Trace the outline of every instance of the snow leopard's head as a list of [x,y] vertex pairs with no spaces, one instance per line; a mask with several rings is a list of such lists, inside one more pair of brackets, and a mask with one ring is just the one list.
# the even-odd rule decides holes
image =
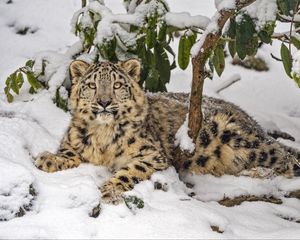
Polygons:
[[129,60],[116,63],[104,62],[93,64],[89,64],[83,61],[77,60],[72,62],[70,66],[70,74],[72,81],[71,97],[70,98],[71,103],[74,113],[85,115],[84,118],[88,118],[91,121],[95,121],[100,124],[108,124],[126,119],[129,120],[133,120],[142,116],[140,115],[145,115],[146,103],[145,95],[138,83],[140,76],[140,62],[134,59]]

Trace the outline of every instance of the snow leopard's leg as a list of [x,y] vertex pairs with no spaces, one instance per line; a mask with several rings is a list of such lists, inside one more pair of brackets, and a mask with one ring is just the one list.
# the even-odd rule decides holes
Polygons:
[[134,185],[144,180],[149,179],[154,172],[158,171],[163,170],[169,167],[169,163],[159,152],[154,152],[151,154],[144,155],[140,153],[135,156],[133,156],[129,164],[115,172],[114,176],[106,182],[105,182],[101,188],[103,202],[117,204],[123,201],[122,194],[124,192],[133,189]]
[[81,159],[79,155],[70,145],[69,143],[63,142],[60,147],[60,148],[56,154],[55,154],[48,152],[44,152],[37,156],[36,160],[35,161],[35,166],[41,170],[45,171],[46,172],[54,172],[71,168],[77,167],[81,163]]

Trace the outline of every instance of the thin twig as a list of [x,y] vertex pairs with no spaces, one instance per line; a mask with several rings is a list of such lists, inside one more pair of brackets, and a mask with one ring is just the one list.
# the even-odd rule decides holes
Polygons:
[[300,21],[298,20],[293,19],[290,17],[285,16],[280,14],[276,15],[278,16],[279,19],[280,17],[280,21],[287,23],[300,23]]
[[281,61],[283,60],[277,57],[271,53],[271,55],[270,53],[271,57],[277,61],[283,62]]
[[241,76],[238,74],[236,74],[232,76],[231,77],[221,84],[221,86],[218,86],[220,87],[216,89],[215,92],[218,94],[222,91],[228,88],[235,83],[241,80]]

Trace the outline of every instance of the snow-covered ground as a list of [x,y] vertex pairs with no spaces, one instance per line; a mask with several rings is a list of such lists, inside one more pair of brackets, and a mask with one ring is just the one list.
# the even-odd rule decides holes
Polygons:
[[[154,174],[152,178],[139,184],[128,194],[137,196],[143,199],[145,204],[144,208],[130,210],[124,204],[119,206],[103,205],[99,218],[92,218],[88,216],[89,211],[98,204],[100,195],[97,189],[111,174],[104,168],[83,164],[78,168],[51,174],[44,173],[34,167],[32,157],[45,150],[55,151],[70,119],[70,115],[57,108],[52,102],[49,93],[42,91],[32,101],[24,90],[12,104],[8,104],[2,90],[6,76],[30,58],[42,50],[50,50],[64,53],[77,39],[70,32],[70,21],[74,12],[80,8],[81,0],[13,0],[13,4],[6,4],[7,0],[0,0],[0,34],[1,38],[0,51],[0,169],[0,218],[11,218],[21,205],[32,207],[24,216],[0,223],[0,239],[11,238],[178,238],[281,238],[300,238],[300,200],[285,197],[286,193],[300,188],[300,179],[285,179],[281,177],[263,180],[244,177],[225,176],[218,178],[211,176],[187,176],[187,181],[195,185],[189,189],[179,179],[177,174],[173,168]],[[261,73],[230,65],[228,60],[226,70],[221,78],[215,77],[213,81],[207,80],[205,84],[205,94],[231,101],[240,106],[256,119],[266,129],[280,129],[289,133],[295,137],[296,142],[282,141],[286,144],[300,149],[300,90],[285,74],[281,63],[273,61],[270,57],[271,52],[278,56],[278,43],[274,42],[273,47],[265,46],[258,53],[269,63],[270,71]],[[212,16],[214,12],[214,5],[212,0],[168,0],[173,12],[187,11],[191,13]],[[238,206],[226,207],[217,202],[225,197],[236,197],[243,195],[272,195],[283,200],[280,205],[262,202],[245,202]],[[172,74],[172,79],[168,87],[169,91],[190,91],[191,69],[185,71],[175,70]],[[215,92],[225,80],[230,78],[235,74],[240,74],[241,80],[219,94]],[[105,0],[114,11],[123,11],[120,0]],[[15,34],[21,29],[27,26],[33,32],[25,35]],[[165,191],[153,189],[156,181],[166,185]],[[28,187],[32,183],[36,191],[36,197],[30,196]],[[224,233],[213,232],[211,226],[216,226]],[[192,199],[189,195],[192,191],[196,194]]]

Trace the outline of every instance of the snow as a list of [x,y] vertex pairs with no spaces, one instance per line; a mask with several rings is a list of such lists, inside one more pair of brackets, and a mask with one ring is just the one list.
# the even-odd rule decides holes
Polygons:
[[233,0],[215,0],[215,5],[217,10],[219,11],[223,9],[234,9],[235,7],[235,2],[237,1]]
[[198,41],[195,43],[191,49],[191,58],[196,57],[199,52],[202,51],[202,47],[204,43],[205,39],[208,34],[216,32],[219,30],[219,25],[218,27],[217,21],[220,16],[220,13],[218,12],[214,14],[214,15],[211,19],[205,30]]
[[169,25],[174,26],[180,29],[183,29],[191,27],[197,27],[201,29],[205,29],[210,21],[209,18],[201,15],[193,16],[189,15],[191,14],[186,12],[177,13],[169,12],[165,15],[165,19],[168,26]]
[[186,150],[190,152],[191,153],[193,152],[195,148],[195,143],[194,145],[193,140],[189,137],[188,132],[189,131],[188,124],[188,113],[184,122],[178,130],[175,136],[175,145],[180,147],[182,151]]
[[[126,47],[134,46],[136,42],[137,38],[137,33],[131,33],[125,28],[123,24],[131,24],[137,26],[141,26],[144,22],[146,17],[156,12],[160,15],[163,15],[166,11],[163,4],[159,2],[152,1],[146,2],[142,2],[137,6],[129,6],[130,9],[129,14],[115,13],[105,6],[102,1],[93,1],[89,3],[88,2],[87,6],[76,12],[73,17],[71,22],[72,28],[72,32],[75,33],[76,26],[80,23],[82,28],[86,28],[93,29],[96,24],[97,32],[94,40],[94,44],[99,46],[106,42],[111,40],[115,37],[120,38]],[[84,41],[84,34],[80,33],[80,38],[83,43]],[[93,13],[94,19],[90,18],[90,13]]]
[[[33,158],[43,151],[55,152],[70,121],[70,115],[55,106],[52,100],[53,92],[44,90],[34,95],[28,94],[25,88],[12,104],[7,103],[3,91],[5,77],[28,59],[37,56],[46,57],[39,51],[50,51],[49,57],[57,59],[64,64],[50,65],[46,74],[52,76],[49,83],[53,89],[61,82],[72,55],[80,51],[80,41],[70,33],[70,21],[74,12],[80,8],[80,1],[76,0],[14,0],[12,4],[6,4],[6,0],[0,2],[0,30],[2,38],[0,49],[1,54],[0,68],[0,218],[4,215],[10,221],[0,222],[0,238],[58,238],[62,239],[71,238],[102,238],[106,239],[123,238],[149,238],[242,239],[246,238],[291,239],[299,238],[300,234],[299,222],[300,216],[300,200],[286,197],[289,192],[300,188],[300,178],[290,179],[279,177],[268,179],[254,179],[247,177],[222,176],[218,178],[208,175],[202,176],[188,175],[179,177],[174,168],[153,174],[151,179],[140,183],[125,195],[134,195],[144,200],[144,208],[131,210],[123,204],[116,206],[102,204],[101,212],[98,218],[89,218],[89,211],[99,203],[100,195],[98,187],[112,175],[106,168],[83,164],[77,168],[51,174],[45,173],[35,168],[33,164]],[[270,52],[279,57],[280,43],[274,42],[272,46],[263,46],[258,53],[266,60],[270,68],[270,72],[256,72],[230,64],[230,58],[226,58],[226,68],[221,78],[214,76],[213,81],[206,80],[204,90],[206,94],[233,102],[241,107],[251,115],[266,129],[279,129],[289,133],[295,137],[295,142],[279,140],[286,144],[300,149],[300,90],[293,81],[286,76],[281,62],[276,62],[270,56]],[[199,15],[213,16],[215,9],[213,2],[209,0],[196,1],[192,0],[179,1],[168,0],[172,12],[187,12],[194,16]],[[217,202],[224,198],[251,194],[259,196],[271,195],[281,199],[283,203],[279,205],[263,202],[245,202],[238,206],[226,207]],[[172,71],[171,81],[167,86],[169,91],[189,91],[191,82],[191,65],[185,72],[178,69]],[[31,201],[33,208],[22,217],[12,218],[12,213],[3,211],[3,205],[14,213],[22,205],[27,205]],[[106,0],[105,2],[115,13],[124,14],[122,0]],[[38,31],[25,35],[16,34],[16,29],[8,23],[15,23],[15,26],[28,26]],[[224,84],[238,76],[242,79],[218,93],[217,92]],[[36,190],[37,196],[33,198],[27,193],[31,183]],[[153,189],[156,182],[163,184],[163,190]],[[211,226],[218,226],[223,234],[212,231]],[[182,180],[195,184],[189,189]],[[278,26],[278,32],[283,32],[287,30]],[[173,45],[175,49],[179,46],[176,40]],[[90,56],[82,56],[88,61]],[[192,192],[196,195],[190,198]]]
[[[234,177],[226,175],[221,177],[217,178],[211,175],[195,176],[189,175],[184,178],[187,182],[197,185],[193,190],[196,194],[196,199],[206,202],[207,201],[219,201],[226,197],[231,198],[237,197],[243,195],[268,196],[283,197],[286,193],[288,189],[289,191],[296,190],[299,185],[299,179],[297,180],[284,179],[283,177],[278,177],[271,179],[264,179],[254,178],[254,179],[244,176]],[[294,184],[294,188],[286,188],[289,183]]]
[[235,1],[233,0],[215,0],[215,5],[217,9],[216,13],[213,16],[210,20],[205,29],[205,30],[198,41],[195,43],[191,49],[191,56],[192,58],[197,56],[200,51],[202,52],[202,47],[204,43],[206,36],[210,34],[210,33],[214,33],[219,31],[218,20],[220,17],[220,12],[221,10],[225,10],[234,9],[235,7]]
[[241,78],[240,74],[236,73],[234,74],[227,79],[223,80],[222,83],[219,84],[217,89],[214,91],[217,93],[219,93],[229,87],[236,82],[240,80],[241,80]]
[[68,71],[68,67],[72,61],[71,56],[70,56],[52,51],[44,51],[35,55],[34,57],[35,63],[36,61],[35,70],[37,72],[42,72],[43,64],[43,60],[47,63],[45,68],[45,72],[44,76],[42,76],[41,80],[47,81],[49,87],[49,91],[53,93],[54,93],[59,86],[63,83],[67,75]]
[[[246,7],[245,10],[256,22],[256,27],[258,31],[262,28],[268,23],[273,21],[276,19],[277,9],[277,5],[276,0],[257,0],[252,4]],[[218,32],[219,28],[217,23],[220,15],[220,10],[227,10],[235,8],[235,0],[215,0],[215,4],[217,11],[211,19],[199,41],[192,47],[191,52],[191,56],[195,58],[201,49],[204,42],[206,36],[210,33]],[[242,15],[238,15],[236,20],[237,22],[242,19]]]
[[254,19],[256,19],[256,24],[257,30],[259,30],[267,23],[276,19],[277,9],[277,4],[276,0],[257,0],[257,1],[250,5],[246,8],[246,12]]
[[23,167],[17,164],[11,162],[4,159],[0,159],[0,172],[1,176],[0,189],[0,220],[9,220],[15,217],[15,214],[17,214],[23,206],[29,206],[31,203],[34,197],[29,194],[29,187],[33,182],[34,179],[31,173]]

